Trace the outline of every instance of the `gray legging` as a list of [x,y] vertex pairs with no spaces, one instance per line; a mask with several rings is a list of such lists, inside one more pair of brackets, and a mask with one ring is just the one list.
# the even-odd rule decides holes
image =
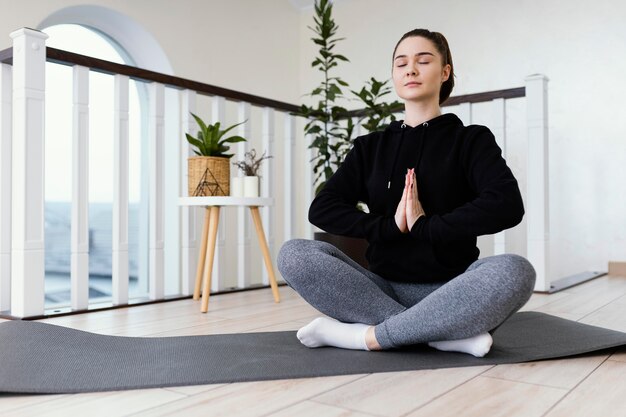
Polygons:
[[328,242],[295,239],[286,242],[281,249],[277,261],[278,268],[286,282],[310,304],[324,314],[343,322],[375,325],[375,336],[381,347],[385,349],[433,341],[463,339],[493,330],[524,305],[530,297],[534,288],[535,272],[531,264],[523,257],[511,254],[498,255],[480,259],[471,264],[466,271],[449,281],[440,283],[406,283],[389,281],[362,267]]

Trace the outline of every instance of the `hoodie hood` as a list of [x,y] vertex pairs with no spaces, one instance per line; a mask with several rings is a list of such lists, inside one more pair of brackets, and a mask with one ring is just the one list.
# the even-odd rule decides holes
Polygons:
[[407,132],[420,129],[422,127],[434,127],[442,125],[455,124],[459,126],[463,125],[460,119],[456,115],[451,113],[447,113],[438,116],[425,122],[419,124],[413,127],[405,124],[403,120],[397,121],[392,121],[385,131],[395,132],[399,132],[404,131],[405,128]]
[[396,121],[392,121],[389,126],[385,129],[384,134],[386,138],[391,136],[400,134],[401,138],[396,144],[393,162],[390,170],[388,174],[387,189],[391,188],[391,183],[396,167],[399,154],[406,136],[417,136],[419,143],[419,151],[415,166],[415,172],[419,172],[419,169],[426,139],[427,132],[449,125],[454,125],[463,126],[461,120],[454,114],[449,113],[440,115],[434,118],[412,127],[404,123],[404,120]]

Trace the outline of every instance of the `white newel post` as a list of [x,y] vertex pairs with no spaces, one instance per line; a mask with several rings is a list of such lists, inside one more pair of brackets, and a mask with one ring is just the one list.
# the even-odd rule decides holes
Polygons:
[[24,317],[44,314],[44,280],[45,272],[44,257],[45,251],[44,238],[44,148],[45,90],[46,34],[23,27],[10,35],[13,40],[13,70],[12,161],[12,200],[11,305],[11,315],[18,317]]
[[11,191],[12,147],[11,143],[12,111],[12,69],[10,65],[0,63],[0,311],[9,311],[11,307],[11,267],[10,263],[11,255]]
[[87,309],[89,301],[89,250],[88,187],[89,173],[88,166],[89,154],[88,150],[89,136],[89,69],[82,66],[74,66],[73,71],[73,130],[72,163],[71,254],[71,305],[73,310],[80,310]]
[[550,232],[549,223],[549,168],[548,161],[549,153],[548,130],[548,101],[547,88],[548,78],[540,73],[526,77],[527,127],[528,131],[527,196],[526,208],[527,216],[527,232],[528,258],[536,270],[537,276],[535,291],[546,291],[550,290],[549,263],[549,236]]
[[164,85],[154,82],[149,85],[150,116],[149,121],[149,164],[150,168],[149,225],[149,296],[151,300],[163,299],[165,290],[164,285],[164,198],[163,194],[164,174],[163,152],[164,146]]
[[118,305],[128,304],[129,294],[129,264],[128,241],[129,185],[129,76],[116,74],[114,80],[114,177],[114,194],[112,220],[112,294],[113,304]]
[[[194,291],[196,269],[198,260],[196,249],[197,238],[196,223],[196,212],[197,208],[189,206],[190,207],[181,207],[181,255],[182,295],[192,295]],[[193,90],[183,90],[181,96],[181,129],[180,150],[181,184],[180,188],[181,192],[181,196],[187,196],[188,192],[188,156],[196,156],[186,138],[185,133],[190,133],[193,137],[197,134],[198,127],[190,112],[196,113],[196,99],[197,93]]]

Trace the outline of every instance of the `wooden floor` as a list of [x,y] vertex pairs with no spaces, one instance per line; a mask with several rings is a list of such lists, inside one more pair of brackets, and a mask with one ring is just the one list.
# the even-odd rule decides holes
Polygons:
[[[589,355],[572,359],[552,360],[524,364],[354,375],[305,379],[254,382],[85,394],[28,396],[0,395],[0,416],[17,416],[163,416],[167,415],[202,416],[351,416],[482,416],[606,417],[626,415],[626,348],[615,352]],[[199,303],[188,300],[48,319],[44,322],[110,335],[152,336],[200,335],[218,333],[295,330],[321,314],[305,303],[291,288],[280,286],[281,304],[274,303],[269,289],[213,296],[207,314],[199,314]],[[626,277],[606,276],[552,295],[535,294],[523,310],[540,311],[573,320],[626,332]]]

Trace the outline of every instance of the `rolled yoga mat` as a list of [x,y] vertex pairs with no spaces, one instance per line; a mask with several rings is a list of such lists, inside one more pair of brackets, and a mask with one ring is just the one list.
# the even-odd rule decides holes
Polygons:
[[495,331],[493,348],[483,359],[466,354],[438,351],[423,344],[389,351],[355,351],[328,347],[308,349],[299,342],[294,331],[151,338],[106,336],[38,322],[14,321],[0,323],[0,393],[70,393],[267,380],[456,367],[514,363],[569,356],[626,345],[626,333],[583,324],[536,312],[523,312],[515,314]]

